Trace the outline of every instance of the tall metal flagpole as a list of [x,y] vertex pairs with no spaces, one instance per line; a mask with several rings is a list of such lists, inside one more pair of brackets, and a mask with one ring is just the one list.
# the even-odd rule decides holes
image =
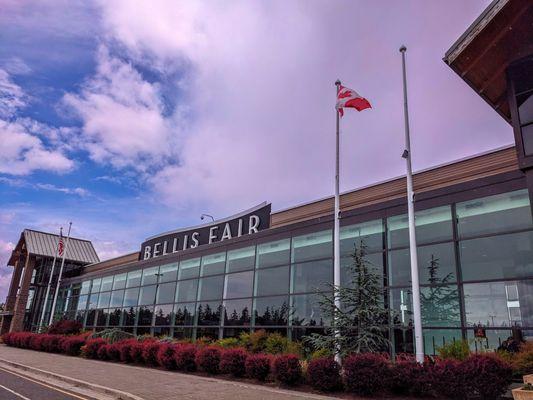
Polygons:
[[62,278],[62,274],[64,267],[65,259],[68,248],[69,242],[72,223],[73,222],[69,222],[69,227],[66,241],[64,249],[63,254],[62,260],[55,292],[54,294],[54,298],[50,312],[49,325],[51,325],[53,321],[54,313],[54,312],[56,305],[59,289],[61,282]]
[[44,319],[46,308],[48,303],[48,299],[52,282],[53,274],[54,274],[56,261],[59,251],[59,246],[62,236],[62,226],[60,229],[60,233],[56,247],[55,251],[51,270],[48,284],[46,292],[43,306],[42,310],[39,324],[38,328],[39,332],[40,332],[43,326]]
[[402,156],[406,160],[407,174],[407,194],[408,212],[409,232],[410,252],[411,270],[412,292],[413,302],[412,300],[413,311],[415,342],[416,360],[420,363],[424,363],[424,354],[421,318],[420,292],[418,266],[416,236],[414,210],[414,197],[411,158],[410,136],[407,91],[406,68],[405,58],[406,46],[401,46],[399,50],[402,55],[403,86],[404,108],[405,132],[405,149]]
[[[340,128],[339,130],[340,122],[340,114],[338,108],[336,111],[336,148],[335,181],[334,232],[334,281],[333,283],[335,288],[334,297],[334,304],[337,311],[340,307],[340,300],[336,289],[340,286],[340,235],[339,237],[340,229],[340,205],[339,182],[339,178],[340,170],[339,166]],[[341,362],[340,353],[340,348],[335,348],[335,360],[340,363]],[[337,96],[340,89],[341,82],[338,79],[335,83],[337,90]],[[335,337],[338,339],[340,335],[339,329],[335,328]],[[335,316],[334,321],[335,326],[337,326],[337,316]]]

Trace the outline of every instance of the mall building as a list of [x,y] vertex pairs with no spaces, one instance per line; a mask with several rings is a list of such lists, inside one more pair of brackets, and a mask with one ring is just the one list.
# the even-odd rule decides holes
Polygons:
[[[533,3],[519,0],[495,0],[444,55],[444,62],[499,114],[514,132],[515,144],[415,173],[417,239],[420,273],[423,329],[426,353],[433,354],[441,344],[459,338],[472,339],[472,345],[494,348],[511,335],[533,338],[533,225],[531,204],[533,197]],[[90,242],[74,239],[67,252],[68,267],[61,286],[55,315],[80,320],[87,329],[117,327],[136,334],[170,335],[177,338],[232,337],[243,331],[262,329],[280,332],[297,340],[332,323],[321,314],[316,291],[328,291],[333,278],[333,197],[274,212],[266,203],[223,220],[155,235],[143,242],[137,252],[100,262]],[[347,272],[354,246],[366,244],[368,261],[375,265],[382,276],[385,303],[397,312],[390,322],[390,333],[396,351],[412,351],[413,343],[405,176],[351,191],[341,195],[341,230],[342,284],[347,284]],[[1,326],[2,331],[37,329],[57,235],[25,230],[8,262],[14,271]]]

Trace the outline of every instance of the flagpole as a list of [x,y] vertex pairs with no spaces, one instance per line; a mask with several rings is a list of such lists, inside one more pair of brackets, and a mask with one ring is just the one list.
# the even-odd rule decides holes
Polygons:
[[59,235],[54,255],[52,266],[45,296],[43,306],[39,323],[38,327],[38,331],[41,332],[43,325],[46,308],[48,303],[48,299],[52,282],[53,274],[54,274],[56,261],[58,254],[59,250],[59,246],[62,236],[62,227],[60,227],[60,235]]
[[[340,215],[340,204],[339,181],[340,170],[339,166],[340,130],[340,118],[339,109],[336,109],[336,147],[335,170],[335,178],[334,223],[334,233],[333,237],[334,241],[334,301],[335,311],[340,309],[340,300],[338,294],[338,289],[340,285]],[[337,326],[337,315],[335,315],[334,321],[335,329],[335,336],[337,344],[337,348],[335,350],[335,360],[339,363],[341,362],[340,351],[338,344],[340,333]],[[341,83],[338,79],[335,83],[338,95]],[[334,312],[338,315],[337,311]]]
[[416,233],[414,211],[414,197],[411,158],[410,136],[407,91],[406,66],[405,58],[406,46],[401,46],[399,50],[402,55],[403,89],[404,107],[405,139],[405,149],[402,156],[406,160],[407,176],[407,193],[408,213],[409,233],[412,289],[412,301],[414,324],[415,344],[416,360],[420,363],[424,363],[424,353],[421,320],[420,290],[419,281],[418,263],[416,237]]
[[69,242],[72,223],[73,222],[69,222],[69,227],[66,242],[64,247],[62,260],[55,292],[54,294],[54,298],[50,312],[49,325],[51,325],[53,321],[54,313],[55,308],[58,296],[59,289],[61,282],[62,277],[62,273],[64,268],[65,259],[68,248]]

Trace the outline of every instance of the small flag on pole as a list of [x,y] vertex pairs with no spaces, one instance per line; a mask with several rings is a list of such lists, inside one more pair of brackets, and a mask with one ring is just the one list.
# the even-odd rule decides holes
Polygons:
[[64,251],[64,245],[62,232],[60,232],[60,236],[58,244],[58,248],[57,251],[59,256],[62,256]]
[[355,108],[358,112],[368,108],[371,108],[371,105],[368,100],[364,98],[352,89],[339,85],[339,91],[338,89],[336,108],[339,112],[340,116],[342,117],[344,113],[344,108]]

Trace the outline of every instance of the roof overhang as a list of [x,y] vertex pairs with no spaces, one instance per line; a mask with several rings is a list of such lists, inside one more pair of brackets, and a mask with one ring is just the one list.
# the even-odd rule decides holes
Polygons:
[[507,89],[506,70],[508,65],[514,61],[533,53],[533,2],[521,0],[494,0],[445,54],[444,61],[494,109],[507,121],[511,121],[510,110],[507,97]]

